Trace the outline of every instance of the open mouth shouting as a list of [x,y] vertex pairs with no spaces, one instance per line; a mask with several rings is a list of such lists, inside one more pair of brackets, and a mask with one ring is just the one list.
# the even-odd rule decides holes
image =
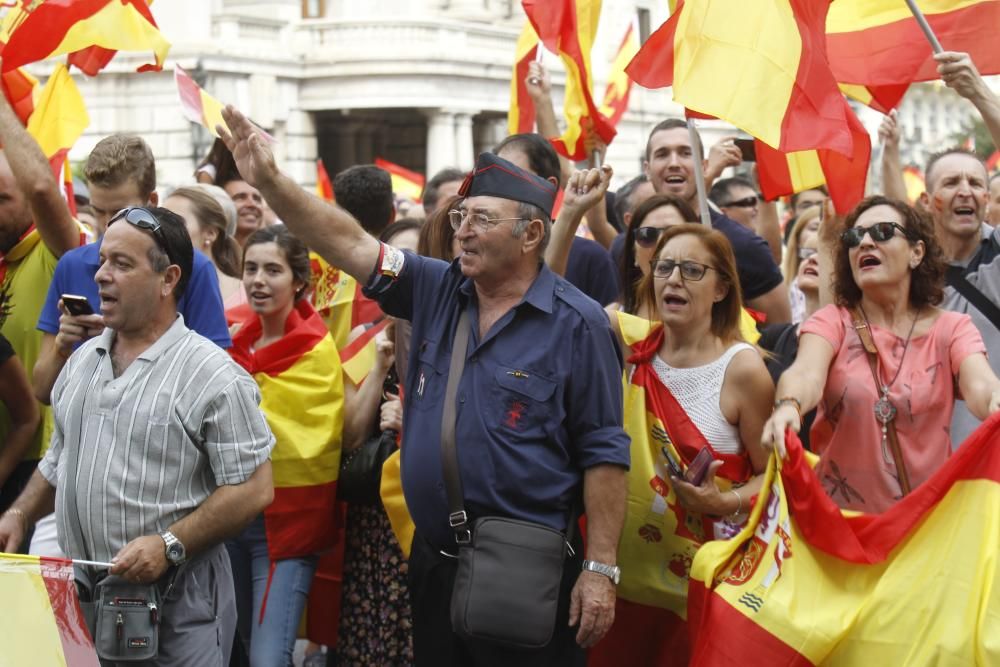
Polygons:
[[860,270],[863,271],[870,270],[876,268],[882,264],[882,260],[872,254],[863,254],[858,259],[857,264]]

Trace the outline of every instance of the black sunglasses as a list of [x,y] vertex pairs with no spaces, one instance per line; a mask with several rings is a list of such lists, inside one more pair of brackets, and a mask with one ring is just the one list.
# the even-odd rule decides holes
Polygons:
[[897,229],[901,232],[904,237],[910,240],[910,235],[905,228],[897,223],[885,221],[886,222],[878,222],[868,227],[853,227],[844,231],[841,236],[842,241],[847,248],[854,248],[859,246],[866,234],[870,235],[873,241],[877,243],[883,243],[893,238]]
[[659,238],[666,228],[650,227],[639,227],[634,234],[635,241],[640,247],[647,248],[651,248],[655,246]]
[[160,223],[150,211],[143,207],[129,207],[121,210],[112,217],[108,223],[108,228],[117,221],[123,219],[134,227],[150,232],[159,247],[167,256],[171,264],[176,264],[167,244]]
[[719,205],[722,207],[729,207],[750,208],[758,205],[760,200],[760,196],[754,195]]

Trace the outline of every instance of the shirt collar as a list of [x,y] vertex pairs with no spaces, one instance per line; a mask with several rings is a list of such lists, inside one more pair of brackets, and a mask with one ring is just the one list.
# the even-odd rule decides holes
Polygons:
[[[556,283],[556,276],[547,266],[543,264],[538,274],[532,283],[519,304],[526,303],[550,315],[553,311],[553,302]],[[464,278],[459,286],[459,292],[465,296],[467,301],[474,293],[474,281],[470,278]],[[458,260],[453,265],[459,272]]]
[[[182,337],[189,331],[184,322],[183,314],[178,313],[174,323],[153,344],[137,356],[137,359],[142,359],[148,361],[153,361]],[[106,354],[111,351],[116,333],[112,328],[105,328],[99,337],[95,347],[102,354]]]

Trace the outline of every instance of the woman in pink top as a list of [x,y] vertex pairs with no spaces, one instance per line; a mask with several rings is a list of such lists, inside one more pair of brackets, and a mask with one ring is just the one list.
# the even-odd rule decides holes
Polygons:
[[[989,366],[981,337],[968,316],[938,309],[943,293],[944,260],[929,220],[903,202],[879,196],[867,198],[849,215],[835,256],[834,289],[836,304],[824,307],[801,325],[799,350],[794,364],[779,378],[774,411],[763,431],[762,442],[784,454],[784,435],[787,429],[799,430],[801,414],[819,406],[810,441],[821,460],[815,470],[831,498],[843,508],[872,513],[883,512],[904,495],[892,448],[890,426],[896,429],[903,466],[913,489],[927,479],[945,462],[951,451],[949,426],[956,397],[963,397],[971,411],[982,420],[1000,407],[1000,382]],[[878,362],[874,370],[854,322],[872,331]]]

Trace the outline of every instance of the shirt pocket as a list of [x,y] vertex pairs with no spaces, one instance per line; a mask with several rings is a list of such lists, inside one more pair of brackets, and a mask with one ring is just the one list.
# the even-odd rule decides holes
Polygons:
[[518,435],[525,439],[544,439],[548,430],[547,423],[558,418],[551,402],[556,392],[557,382],[533,372],[501,366],[495,370],[494,377],[495,384],[491,427],[505,433]]
[[439,345],[432,341],[424,340],[420,346],[417,357],[417,367],[408,371],[408,376],[412,378],[410,390],[406,397],[406,402],[415,409],[423,411],[435,406],[440,406],[445,389],[447,377],[442,361],[439,357]]
[[952,379],[945,368],[938,368],[936,374],[924,373],[918,378],[913,378],[910,388],[909,407],[911,415],[915,417],[937,412],[945,413],[954,399],[952,384]]

